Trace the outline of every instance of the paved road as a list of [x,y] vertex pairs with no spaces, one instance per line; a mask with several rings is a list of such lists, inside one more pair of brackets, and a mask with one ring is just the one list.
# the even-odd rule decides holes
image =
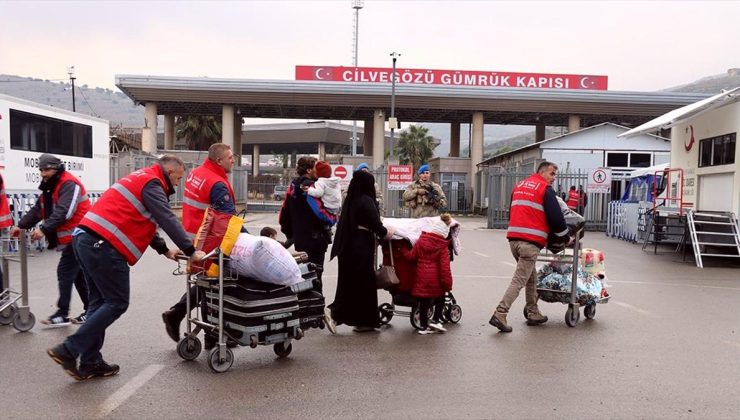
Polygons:
[[[121,365],[121,373],[115,377],[76,383],[45,355],[45,349],[63,340],[75,327],[48,329],[39,324],[27,333],[18,333],[10,327],[0,327],[0,405],[5,418],[240,418],[740,418],[740,270],[720,266],[701,270],[671,254],[654,255],[641,251],[639,246],[590,233],[584,244],[604,251],[613,301],[598,307],[596,318],[569,329],[564,322],[565,305],[542,303],[542,310],[551,320],[541,327],[526,327],[521,312],[523,297],[515,303],[510,320],[515,332],[503,335],[486,323],[509,281],[513,268],[504,232],[483,229],[483,219],[464,219],[463,254],[453,264],[456,296],[465,311],[461,323],[444,335],[421,336],[413,333],[407,318],[396,318],[378,333],[358,334],[343,326],[335,337],[322,330],[310,330],[302,341],[295,342],[292,355],[278,361],[269,347],[236,349],[234,367],[225,374],[211,374],[203,354],[194,362],[184,362],[176,355],[174,343],[166,336],[159,314],[178,298],[184,288],[184,278],[171,276],[174,264],[150,251],[132,271],[132,303],[127,313],[110,329],[103,352],[107,360]],[[56,297],[54,270],[57,256],[47,251],[31,259],[31,308],[39,318],[51,313]],[[276,224],[275,213],[249,216],[249,229]],[[336,262],[327,263],[326,281],[327,300],[331,302],[336,280]],[[389,296],[382,291],[380,299],[388,302]]]

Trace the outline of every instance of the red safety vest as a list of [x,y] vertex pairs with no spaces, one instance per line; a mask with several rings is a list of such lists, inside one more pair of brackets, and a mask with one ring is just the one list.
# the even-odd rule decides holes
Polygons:
[[539,245],[543,247],[547,245],[547,239],[549,230],[544,209],[544,197],[545,191],[548,185],[547,181],[539,174],[533,174],[533,175],[517,184],[513,191],[511,204],[509,225],[506,238],[510,239],[525,240]]
[[579,194],[577,191],[573,190],[569,190],[569,192],[568,199],[566,203],[568,208],[572,210],[576,210],[579,204]]
[[103,194],[82,220],[80,225],[94,232],[109,242],[119,253],[125,257],[129,265],[134,265],[141,257],[156,233],[157,225],[151,214],[143,204],[142,193],[146,184],[153,180],[157,180],[167,195],[167,181],[160,165],[155,164],[149,167],[136,171],[127,176],[122,178]]
[[[89,198],[83,185],[74,175],[65,170],[61,175],[52,194],[52,200],[53,206],[57,206],[59,199],[59,193],[64,183],[72,182],[76,185],[72,201],[68,210],[65,216],[65,222],[60,225],[55,229],[59,244],[70,244],[72,241],[72,233],[74,229],[80,222],[91,207]],[[44,206],[44,201],[43,196],[39,199],[42,220],[48,218],[52,213],[47,214],[47,211]]]
[[190,172],[186,179],[183,197],[182,209],[183,213],[183,226],[186,232],[195,235],[200,227],[206,210],[211,204],[210,195],[213,185],[219,182],[223,182],[227,187],[232,200],[235,204],[235,196],[224,169],[206,158],[204,163]]
[[13,220],[10,211],[8,199],[6,195],[4,185],[4,180],[0,174],[0,228],[5,228],[13,226]]

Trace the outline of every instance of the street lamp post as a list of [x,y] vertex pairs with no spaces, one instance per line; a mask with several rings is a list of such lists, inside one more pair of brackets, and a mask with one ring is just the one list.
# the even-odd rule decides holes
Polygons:
[[74,66],[69,66],[71,67],[66,68],[70,78],[72,89],[72,109],[74,113],[76,111],[75,98],[74,82],[76,78],[74,76]]
[[392,58],[392,72],[391,77],[392,82],[391,103],[391,114],[389,119],[390,133],[391,131],[390,142],[390,151],[389,158],[392,158],[394,153],[394,131],[397,126],[395,115],[395,97],[396,73],[396,64],[397,58],[401,56],[401,54],[393,51],[390,55]]
[[[358,64],[358,47],[359,25],[359,10],[363,8],[364,4],[364,0],[352,0],[352,7],[354,10],[354,20],[353,43],[353,66],[356,68]],[[357,135],[357,122],[355,119],[353,123],[351,145],[351,155],[356,157],[357,143],[358,138]],[[369,152],[365,151],[363,152],[366,154]]]

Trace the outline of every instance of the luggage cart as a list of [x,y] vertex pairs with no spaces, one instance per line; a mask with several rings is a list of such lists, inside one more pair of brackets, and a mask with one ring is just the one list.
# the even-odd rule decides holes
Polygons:
[[[235,283],[238,278],[225,274],[225,262],[229,260],[218,247],[205,256],[204,259],[210,259],[218,264],[219,272],[218,277],[208,277],[204,272],[186,273],[186,289],[192,286],[198,288],[198,300],[203,290],[208,290],[217,294],[216,302],[218,309],[218,314],[214,322],[207,319],[201,319],[200,311],[196,311],[196,316],[190,316],[194,305],[190,298],[190,294],[186,292],[186,330],[183,338],[177,343],[177,354],[185,360],[193,360],[198,357],[202,348],[200,340],[197,336],[201,330],[217,335],[217,343],[208,355],[207,362],[212,371],[218,373],[225,372],[231,368],[234,360],[233,351],[227,347],[227,339],[241,346],[248,346],[255,349],[258,345],[273,345],[274,352],[280,358],[286,358],[292,351],[292,340],[300,340],[304,334],[296,314],[295,322],[282,322],[278,316],[268,324],[261,327],[261,332],[255,332],[243,331],[242,337],[236,337],[232,334],[233,330],[224,322],[224,284]],[[313,288],[313,280],[307,280],[291,286],[286,286],[295,294],[309,290]],[[188,261],[188,257],[180,256],[177,260]]]
[[[558,257],[567,256],[572,256],[567,252],[569,248],[564,249],[561,254],[557,254],[549,253],[547,250],[537,258],[537,262],[554,262],[572,265],[571,290],[569,291],[556,290],[543,288],[537,288],[538,299],[546,302],[553,303],[559,302],[568,305],[565,315],[565,322],[570,327],[575,327],[580,319],[580,306],[577,296],[577,288],[578,272],[581,250],[580,237],[582,232],[578,232],[575,236],[573,247],[572,260],[568,261]],[[588,319],[594,319],[596,312],[596,303],[608,303],[609,296],[589,299],[584,306],[584,316]],[[526,320],[528,315],[526,306],[523,311]]]
[[[35,317],[30,310],[28,303],[27,241],[25,230],[21,230],[17,255],[13,255],[7,252],[13,239],[9,238],[3,238],[0,242],[0,256],[2,268],[2,292],[0,292],[0,325],[8,325],[12,324],[15,329],[20,332],[25,332],[30,330],[35,324]],[[14,290],[9,287],[9,262],[11,261],[19,263],[20,267],[21,288],[20,292]],[[20,299],[21,305],[17,305]]]

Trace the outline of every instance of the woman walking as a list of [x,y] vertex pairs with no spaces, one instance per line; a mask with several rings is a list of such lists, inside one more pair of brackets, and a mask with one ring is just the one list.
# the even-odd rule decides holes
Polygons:
[[344,324],[355,327],[353,331],[360,332],[372,331],[380,325],[374,272],[375,266],[376,236],[387,239],[393,235],[393,229],[385,228],[380,219],[376,198],[374,177],[369,173],[360,171],[354,173],[344,202],[331,253],[331,258],[338,257],[338,279],[335,300],[329,307],[331,316],[337,325]]

